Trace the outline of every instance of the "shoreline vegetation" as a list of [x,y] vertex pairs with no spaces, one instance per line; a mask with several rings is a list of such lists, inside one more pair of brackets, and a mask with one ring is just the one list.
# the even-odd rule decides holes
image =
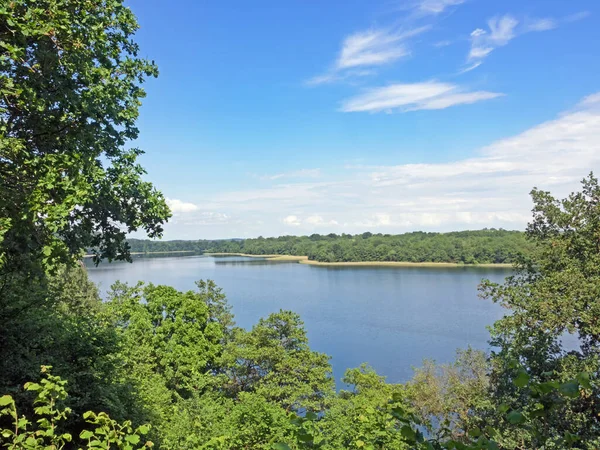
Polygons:
[[308,265],[326,267],[338,266],[347,267],[373,267],[377,266],[398,267],[426,267],[431,268],[435,267],[440,268],[454,267],[458,268],[463,267],[507,268],[511,268],[514,266],[509,263],[497,263],[471,264],[444,262],[418,262],[396,261],[362,261],[340,262],[325,262],[309,260],[307,256],[283,255],[261,255],[241,253],[213,252],[206,252],[204,255],[216,257],[239,256],[253,258],[258,258],[276,262],[295,262]]
[[304,264],[339,265],[356,265],[409,266],[424,265],[433,267],[472,266],[510,266],[522,256],[527,256],[531,254],[533,244],[527,240],[523,232],[493,229],[488,229],[441,233],[425,232],[413,232],[395,235],[367,232],[355,235],[330,233],[326,235],[263,237],[243,239],[202,240],[176,240],[170,241],[129,239],[130,252],[142,252],[192,250],[199,253],[224,254],[275,257],[282,261],[281,256],[285,256],[287,261],[297,261]]
[[[186,254],[193,253],[198,253],[193,250],[175,250],[171,251],[156,251],[134,252],[130,252],[129,255],[132,256],[153,255],[151,254],[177,254],[186,253]],[[95,256],[92,254],[86,254],[82,256],[84,257],[82,258],[92,258]]]

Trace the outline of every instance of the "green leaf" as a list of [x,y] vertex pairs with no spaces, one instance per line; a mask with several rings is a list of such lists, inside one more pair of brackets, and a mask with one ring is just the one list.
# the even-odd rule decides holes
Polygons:
[[411,441],[415,441],[416,437],[416,432],[408,425],[403,425],[401,429],[401,435]]
[[307,433],[299,433],[297,436],[299,441],[307,443],[313,441],[313,436]]
[[93,432],[88,430],[85,430],[81,432],[79,436],[82,439],[86,439],[86,440],[91,438],[94,434]]
[[306,413],[306,419],[311,420],[309,421],[314,421],[319,417],[313,412],[310,411]]
[[470,436],[477,437],[481,436],[482,434],[481,430],[478,428],[476,427],[467,431]]
[[131,443],[131,444],[135,444],[139,443],[140,439],[140,436],[136,435],[127,435],[129,436],[125,436],[125,440]]
[[522,413],[517,411],[512,411],[507,415],[507,419],[512,425],[524,423],[525,419]]
[[0,397],[0,406],[4,406],[11,405],[13,402],[13,398],[9,395],[2,395],[4,396]]
[[521,388],[525,387],[528,383],[531,377],[530,376],[525,370],[520,370],[517,375],[513,381],[513,382],[517,387]]
[[287,444],[283,443],[276,443],[272,445],[273,450],[291,450],[291,449]]
[[577,380],[579,383],[584,389],[591,390],[593,389],[591,384],[590,381],[590,377],[588,373],[586,372],[582,372],[577,375]]
[[552,382],[544,382],[536,385],[536,389],[539,391],[543,394],[547,394],[551,392],[558,387]]
[[570,382],[562,383],[559,387],[559,392],[566,396],[570,398],[575,398],[579,397],[579,383],[575,381],[568,381]]

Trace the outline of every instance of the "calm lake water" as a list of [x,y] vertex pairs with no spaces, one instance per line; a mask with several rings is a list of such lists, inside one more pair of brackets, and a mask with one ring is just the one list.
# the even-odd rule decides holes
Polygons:
[[419,366],[425,357],[440,362],[452,362],[457,348],[473,347],[487,350],[488,332],[485,328],[503,315],[503,308],[477,297],[477,286],[484,277],[500,283],[511,271],[497,268],[351,267],[317,267],[293,263],[277,263],[241,257],[223,257],[186,256],[181,257],[138,258],[132,263],[103,263],[98,268],[89,265],[89,275],[99,286],[104,295],[115,280],[136,284],[137,280],[169,285],[181,290],[195,289],[195,280],[212,279],[224,290],[233,309],[238,325],[249,329],[259,318],[281,309],[290,309],[300,314],[305,324],[312,349],[330,354],[336,380],[340,379],[346,369],[367,362],[391,382],[404,382],[412,376],[412,366]]

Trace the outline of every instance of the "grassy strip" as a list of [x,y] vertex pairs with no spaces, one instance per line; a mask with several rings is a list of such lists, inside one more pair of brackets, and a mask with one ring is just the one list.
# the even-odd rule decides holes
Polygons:
[[442,262],[413,262],[391,261],[372,261],[350,262],[326,262],[314,261],[306,259],[299,261],[301,264],[305,264],[317,266],[335,266],[358,267],[376,266],[399,267],[425,267],[438,268],[451,267],[455,268],[466,267],[479,267],[502,268],[513,268],[512,264],[495,263],[481,264],[471,264]]
[[281,255],[256,255],[241,253],[222,253],[204,253],[205,255],[212,256],[238,256],[254,258],[262,258],[271,261],[292,261],[299,262],[306,261],[309,259],[305,256]]
[[255,258],[263,258],[272,261],[287,261],[316,266],[335,266],[358,267],[376,266],[399,267],[457,267],[480,267],[503,268],[511,268],[514,266],[510,263],[472,264],[467,264],[444,262],[411,262],[389,261],[373,261],[351,262],[324,262],[309,260],[307,256],[279,255],[256,255],[240,253],[204,253],[210,256],[241,256]]

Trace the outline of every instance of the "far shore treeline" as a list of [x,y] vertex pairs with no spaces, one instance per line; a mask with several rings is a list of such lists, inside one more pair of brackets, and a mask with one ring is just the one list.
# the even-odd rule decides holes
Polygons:
[[503,264],[514,263],[519,255],[530,254],[533,244],[525,238],[525,233],[492,228],[474,231],[463,231],[443,233],[423,232],[414,232],[396,235],[365,233],[354,235],[333,233],[326,235],[313,234],[309,236],[286,236],[265,238],[210,240],[174,240],[170,241],[129,239],[130,251],[134,253],[147,253],[189,251],[200,253],[240,253],[254,255],[287,255],[304,256],[313,261],[332,262],[392,261],[422,263],[426,262],[468,264]]

